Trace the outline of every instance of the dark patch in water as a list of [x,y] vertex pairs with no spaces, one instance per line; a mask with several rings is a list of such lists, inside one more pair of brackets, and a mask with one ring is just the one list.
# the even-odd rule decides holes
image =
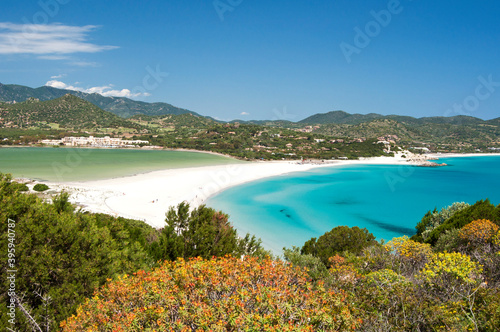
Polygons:
[[338,200],[337,200],[333,202],[333,204],[338,205],[351,205],[360,204],[360,202],[355,200],[356,199],[343,198]]
[[359,214],[356,214],[355,216],[369,223],[377,226],[387,231],[398,233],[402,234],[411,235],[415,234],[415,230],[407,227],[401,226],[399,226],[378,220]]
[[286,209],[281,209],[280,212],[286,216],[288,218],[293,220],[293,218],[290,214],[286,212]]

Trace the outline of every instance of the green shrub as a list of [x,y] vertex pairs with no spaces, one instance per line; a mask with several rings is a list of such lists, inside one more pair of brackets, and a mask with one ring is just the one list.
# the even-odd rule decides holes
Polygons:
[[12,182],[12,185],[14,189],[18,191],[23,192],[29,191],[28,185],[15,182]]
[[346,226],[338,226],[327,232],[318,238],[312,238],[305,243],[301,250],[301,254],[305,255],[309,254],[316,257],[319,257],[327,267],[329,264],[329,258],[337,254],[341,254],[347,251],[348,252],[358,255],[363,251],[363,249],[378,243],[373,235],[366,228],[360,229],[359,227],[355,226],[351,228]]
[[47,190],[50,188],[45,184],[37,184],[33,187],[33,191],[34,190],[38,192],[42,192]]

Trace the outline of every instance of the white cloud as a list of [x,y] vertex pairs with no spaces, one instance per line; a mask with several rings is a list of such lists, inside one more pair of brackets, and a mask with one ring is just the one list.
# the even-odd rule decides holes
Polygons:
[[63,82],[55,80],[50,80],[44,85],[56,88],[83,92],[88,93],[97,93],[103,96],[108,97],[124,97],[129,98],[146,97],[151,95],[148,93],[134,93],[128,89],[120,89],[122,90],[113,89],[113,85],[93,87],[85,89],[77,86],[69,85]]
[[67,56],[55,55],[42,55],[37,57],[38,59],[47,60],[66,60],[71,59]]
[[241,111],[240,115],[246,116],[250,114],[246,112],[242,112]]
[[99,65],[99,64],[95,62],[78,61],[75,61],[68,63],[75,66],[84,67],[98,67]]
[[51,76],[51,79],[58,79],[62,78],[66,76],[66,74],[59,74],[61,75],[57,75]]
[[88,42],[88,35],[98,27],[93,25],[81,26],[71,26],[59,24],[17,24],[6,22],[0,22],[0,54],[36,54],[45,59],[58,59],[54,56],[62,56],[66,54],[81,53],[93,53],[116,49],[118,46],[99,45]]

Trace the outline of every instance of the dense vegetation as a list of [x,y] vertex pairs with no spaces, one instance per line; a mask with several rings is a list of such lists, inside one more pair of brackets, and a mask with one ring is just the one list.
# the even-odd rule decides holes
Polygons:
[[248,159],[263,159],[270,160],[293,159],[333,159],[342,157],[353,159],[360,157],[369,157],[387,155],[384,144],[376,144],[377,140],[343,140],[333,142],[330,138],[319,134],[303,133],[288,129],[267,127],[247,124],[213,124],[207,127],[197,122],[199,127],[187,126],[183,124],[188,120],[195,121],[196,117],[191,115],[185,115],[184,121],[173,123],[171,132],[158,130],[156,135],[152,129],[150,134],[141,136],[138,138],[148,140],[153,144],[172,148],[184,148],[217,152]]
[[[6,276],[9,269],[7,255],[8,243],[15,251],[16,293],[24,308],[44,327],[49,326],[52,331],[57,329],[60,321],[76,312],[76,308],[99,287],[108,281],[123,275],[153,268],[160,261],[182,257],[188,258],[198,256],[200,251],[180,251],[176,257],[179,243],[188,243],[194,248],[202,248],[214,256],[227,254],[238,255],[269,255],[260,247],[260,241],[250,236],[240,239],[227,220],[227,216],[208,208],[200,207],[193,214],[181,216],[186,225],[194,226],[185,234],[176,234],[173,243],[165,241],[165,234],[172,236],[169,230],[156,230],[142,222],[100,214],[92,214],[75,211],[68,201],[68,194],[64,193],[54,197],[51,203],[45,203],[35,195],[21,192],[26,187],[12,181],[11,177],[0,173],[0,224],[3,232],[0,238],[2,275]],[[25,331],[31,330],[25,317],[18,308],[16,315],[16,328]],[[0,301],[8,304],[8,281],[4,278],[0,285]],[[0,329],[12,327],[8,322],[7,309],[5,305],[0,308]],[[13,225],[14,237],[9,236],[8,224]],[[224,223],[224,233],[213,227]],[[181,205],[179,211],[189,210],[189,206]]]
[[[238,238],[225,214],[203,206],[192,210],[184,203],[168,211],[164,230],[156,230],[141,222],[99,214],[76,212],[64,192],[54,197],[51,203],[46,203],[33,194],[20,192],[25,189],[5,175],[0,175],[0,220],[3,230],[0,242],[2,248],[15,243],[16,292],[22,305],[42,327],[57,330],[60,324],[64,331],[209,331],[261,330],[266,331],[466,331],[497,331],[500,327],[500,206],[494,206],[487,200],[471,205],[457,203],[440,211],[429,211],[416,227],[417,233],[414,238],[403,237],[379,244],[366,229],[337,227],[318,238],[306,242],[303,247],[284,250],[284,261],[270,256],[254,237]],[[28,331],[31,327],[17,307],[16,328]],[[1,301],[8,302],[8,280],[1,283]],[[8,307],[2,306],[1,328],[11,327],[6,314]],[[8,270],[7,250],[2,250],[2,274]],[[9,240],[7,228],[14,226],[16,240]]]
[[226,257],[217,259],[205,260],[200,258],[187,261],[167,262],[159,268],[149,273],[140,271],[133,277],[125,278],[109,283],[79,309],[78,315],[70,318],[62,324],[63,331],[185,331],[348,331],[355,329],[358,322],[353,318],[350,306],[343,291],[326,290],[321,284],[310,282],[304,270],[295,268],[283,262],[268,259],[260,260],[253,258],[240,259]]
[[[407,237],[395,238],[386,244],[375,242],[368,244],[366,240],[371,238],[367,232],[355,228],[349,231],[342,227],[337,227],[316,240],[310,240],[301,248],[285,249],[285,258],[293,264],[307,268],[311,277],[324,283],[333,290],[344,290],[349,294],[348,301],[352,301],[357,318],[362,319],[359,331],[499,331],[500,324],[500,205],[495,207],[487,199],[470,206],[463,203],[456,203],[444,209],[427,213],[416,227],[418,233],[411,240]],[[359,244],[347,247],[342,237],[355,235],[359,235]],[[311,250],[311,245],[322,240],[322,250]],[[330,256],[326,265],[323,259]]]
[[31,128],[50,129],[54,126],[61,128],[81,129],[104,128],[118,128],[122,127],[140,129],[138,125],[123,119],[111,113],[107,112],[84,100],[69,94],[59,98],[47,101],[39,101],[35,99],[30,99],[24,102],[13,104],[6,104],[0,105],[0,116],[3,126],[13,128]]

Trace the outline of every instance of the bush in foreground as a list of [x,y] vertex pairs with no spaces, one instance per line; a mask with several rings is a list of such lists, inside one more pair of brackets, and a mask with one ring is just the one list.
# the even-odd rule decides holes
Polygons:
[[215,331],[345,331],[354,330],[358,322],[353,318],[344,293],[325,290],[321,283],[313,284],[309,281],[306,272],[283,262],[266,259],[249,258],[241,259],[226,257],[208,260],[199,258],[167,262],[161,267],[149,273],[139,272],[131,277],[125,277],[109,283],[77,310],[77,315],[71,317],[61,324],[63,331]]
[[48,190],[50,188],[45,184],[36,184],[33,188],[34,191],[41,192]]

